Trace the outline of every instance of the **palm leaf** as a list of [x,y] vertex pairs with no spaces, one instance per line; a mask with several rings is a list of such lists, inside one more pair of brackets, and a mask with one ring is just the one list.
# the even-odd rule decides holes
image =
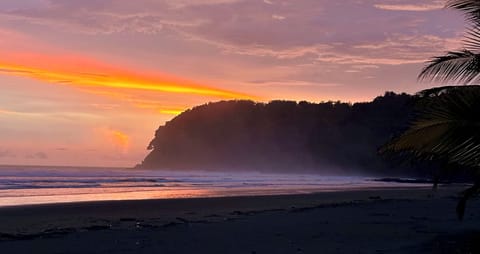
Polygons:
[[465,49],[466,48],[471,51],[477,52],[477,54],[480,50],[480,27],[477,25],[470,27],[468,30],[464,40],[463,41],[465,45]]
[[[436,96],[442,95],[442,94],[451,92],[453,90],[458,90],[464,88],[463,86],[442,86],[440,87],[435,87],[423,90],[417,93],[416,95],[421,98],[435,97]],[[425,100],[420,100],[422,101],[418,101],[418,102],[422,102]]]
[[422,109],[418,112],[418,118],[405,133],[391,141],[381,148],[380,152],[385,152],[389,151],[398,152],[407,152],[413,154],[416,158],[423,159],[442,159],[452,163],[458,164],[463,166],[476,168],[480,167],[480,86],[466,86],[461,88],[451,89],[437,96],[425,98],[421,105]]
[[433,58],[421,72],[419,76],[419,80],[425,80],[441,82],[452,82],[465,84],[469,84],[478,81],[480,72],[480,54],[476,54],[468,50],[461,50],[463,51],[448,52],[447,55]]
[[451,8],[459,10],[463,13],[467,20],[471,24],[467,32],[466,38],[464,39],[465,47],[470,50],[478,52],[480,49],[480,1],[476,0],[449,0],[446,5],[447,8]]
[[480,0],[448,0],[446,6],[448,8],[453,8],[462,11],[466,18],[471,24],[465,37],[464,42],[465,49],[457,51],[452,51],[443,56],[435,57],[427,63],[427,65],[422,71],[419,76],[419,80],[430,81],[434,81],[443,83],[452,82],[456,84],[474,84],[479,80],[480,68],[480,55],[477,53],[480,52]]
[[475,25],[480,25],[480,1],[476,0],[448,0],[446,6],[448,8],[453,8],[463,12],[468,21],[474,24]]

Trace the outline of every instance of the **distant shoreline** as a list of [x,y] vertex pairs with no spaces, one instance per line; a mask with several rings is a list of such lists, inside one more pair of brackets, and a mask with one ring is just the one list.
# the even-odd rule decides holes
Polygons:
[[369,176],[339,176],[315,174],[299,174],[247,172],[170,171],[109,169],[87,170],[76,168],[29,168],[19,167],[0,170],[0,207],[22,205],[86,202],[91,201],[163,199],[224,197],[235,196],[254,196],[304,194],[322,192],[359,191],[364,190],[410,188],[416,187],[431,188],[430,184],[421,183],[378,181],[379,177]]
[[[311,195],[327,195],[337,193],[366,192],[397,191],[432,190],[431,186],[418,185],[418,186],[413,185],[411,186],[386,186],[364,187],[340,188],[321,188],[287,189],[269,190],[265,189],[263,194],[261,190],[255,191],[232,191],[232,193],[225,192],[216,194],[183,196],[173,197],[153,198],[149,197],[117,199],[77,200],[74,199],[69,201],[53,201],[54,196],[50,197],[46,196],[47,200],[52,199],[51,202],[45,202],[7,205],[0,205],[0,211],[6,209],[34,209],[44,207],[67,206],[73,206],[77,205],[82,206],[109,204],[126,203],[136,205],[135,203],[161,202],[171,200],[201,200],[218,199],[251,198],[285,197]],[[162,189],[157,191],[161,193]],[[42,199],[45,197],[37,197]],[[130,192],[135,194],[135,191]],[[137,196],[142,194],[140,192]]]
[[[431,179],[419,178],[413,178],[393,177],[386,177],[384,178],[377,178],[373,179],[373,181],[382,182],[386,182],[403,183],[422,184],[433,184],[436,182],[435,181]],[[460,182],[456,182],[446,181],[441,180],[437,182],[440,184],[455,184]]]
[[[278,198],[284,197],[288,198],[293,197],[314,196],[319,195],[329,195],[331,194],[336,195],[340,193],[348,194],[349,193],[366,192],[364,193],[387,191],[385,192],[406,191],[406,192],[420,190],[431,191],[431,186],[412,186],[408,187],[402,186],[401,187],[396,186],[392,187],[377,187],[363,188],[341,189],[328,189],[304,192],[300,191],[296,192],[285,190],[284,192],[280,191],[277,193],[259,194],[229,195],[201,196],[187,197],[165,198],[126,199],[118,200],[102,200],[80,201],[73,201],[32,204],[12,205],[0,206],[0,210],[30,209],[45,208],[68,206],[83,206],[112,205],[124,203],[128,203],[129,205],[133,205],[152,202],[152,203],[168,201],[182,200],[187,202],[190,200],[194,201],[201,200],[241,199],[256,198],[262,199],[263,198],[269,198],[273,197]],[[457,186],[449,186],[446,188],[460,188]]]

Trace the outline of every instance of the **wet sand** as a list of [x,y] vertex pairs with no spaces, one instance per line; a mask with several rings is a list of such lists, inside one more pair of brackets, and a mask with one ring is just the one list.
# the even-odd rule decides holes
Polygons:
[[465,220],[461,222],[456,219],[455,209],[457,193],[465,187],[446,187],[434,192],[430,189],[400,189],[339,192],[297,195],[155,200],[95,202],[12,207],[0,208],[0,250],[4,253],[247,253],[251,254],[270,253],[455,253],[458,235],[467,234],[480,230],[480,201],[472,200],[468,205]]

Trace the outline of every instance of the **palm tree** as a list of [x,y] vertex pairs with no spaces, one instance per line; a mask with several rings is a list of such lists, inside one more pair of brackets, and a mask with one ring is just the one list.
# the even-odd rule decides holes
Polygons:
[[406,152],[414,155],[416,159],[431,160],[440,160],[445,162],[449,165],[456,165],[471,169],[475,178],[473,186],[465,190],[457,206],[457,213],[459,220],[463,218],[467,200],[480,192],[480,86],[474,85],[479,83],[480,79],[480,0],[449,0],[446,6],[462,11],[470,25],[465,40],[465,48],[458,51],[452,51],[443,56],[433,58],[420,73],[419,79],[446,83],[450,82],[466,86],[452,86],[435,88],[423,91],[418,94],[419,99],[418,104],[419,108],[417,118],[407,131],[381,148],[381,152],[391,151],[398,152]]
[[388,151],[413,154],[416,159],[441,161],[445,161],[448,166],[455,165],[471,169],[475,178],[474,185],[465,191],[457,206],[457,212],[459,219],[463,218],[466,202],[470,198],[480,192],[480,86],[465,86],[463,87],[447,87],[443,89],[438,89],[424,91],[419,94],[419,110],[416,119],[407,131],[384,146],[380,151],[384,153]]

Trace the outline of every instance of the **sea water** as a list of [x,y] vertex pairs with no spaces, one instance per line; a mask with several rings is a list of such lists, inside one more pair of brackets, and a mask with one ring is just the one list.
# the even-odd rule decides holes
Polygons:
[[0,166],[0,206],[12,206],[57,203],[93,201],[186,198],[263,195],[302,194],[318,192],[370,189],[376,188],[425,187],[425,184],[398,183],[375,181],[372,177],[356,176],[326,176],[318,174],[293,174],[213,172],[204,170],[190,171],[145,170],[113,168],[52,167],[16,166]]

